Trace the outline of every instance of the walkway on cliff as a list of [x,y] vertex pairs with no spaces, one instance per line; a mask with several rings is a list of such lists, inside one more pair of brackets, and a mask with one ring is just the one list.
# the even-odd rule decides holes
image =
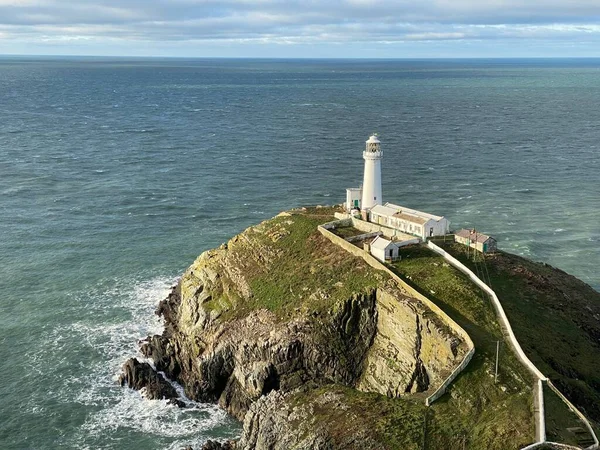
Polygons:
[[[480,299],[467,297],[463,301],[479,304],[470,311],[459,304],[458,310],[449,303],[440,300],[433,290],[428,289],[417,291],[417,296],[426,302],[441,307],[443,316],[449,315],[456,323],[457,327],[470,336],[477,345],[477,349],[475,365],[481,367],[482,360],[488,367],[495,357],[496,341],[506,342],[501,353],[502,370],[505,374],[518,373],[525,366],[533,377],[529,379],[526,371],[516,378],[528,379],[527,384],[533,383],[532,396],[529,401],[533,403],[536,442],[524,448],[531,449],[542,446],[546,441],[545,413],[544,408],[544,386],[555,391],[562,401],[577,415],[593,437],[593,443],[587,449],[598,449],[597,439],[587,419],[550,383],[546,383],[546,378],[527,357],[515,337],[510,324],[494,291],[465,266],[431,242],[429,249],[446,259],[448,263],[468,277],[464,282],[468,284],[469,280],[483,290],[463,286],[464,292],[467,291]],[[361,257],[373,267],[391,273],[397,280],[402,271],[397,274],[390,271],[390,268],[377,261],[368,253],[323,228],[331,224],[326,224],[319,230],[333,242],[341,246],[351,253]],[[464,360],[449,378],[427,402],[428,406],[441,395],[467,365],[474,353],[470,352],[469,357]],[[489,316],[481,322],[482,317],[477,317],[477,308],[482,308],[486,303]],[[405,285],[413,284],[409,276],[397,281]],[[510,375],[501,384],[510,383]],[[510,347],[513,351],[506,352],[506,346]],[[432,295],[435,303],[427,298]],[[472,377],[473,369],[469,369],[470,377]],[[525,407],[525,411],[529,410],[530,407]],[[481,368],[474,370],[481,372]]]
[[599,441],[589,421],[552,383],[533,363],[524,352],[516,337],[499,299],[494,290],[478,277],[474,272],[443,249],[429,240],[427,247],[443,257],[446,261],[466,275],[489,296],[496,311],[501,328],[505,337],[510,343],[511,347],[522,363],[536,379],[536,385],[533,389],[534,395],[534,414],[536,426],[536,436],[537,442],[522,449],[527,450],[543,446],[545,443],[556,444],[546,440],[545,404],[544,399],[544,385],[551,389],[581,421],[588,431],[592,442],[585,450],[594,450],[599,448]]

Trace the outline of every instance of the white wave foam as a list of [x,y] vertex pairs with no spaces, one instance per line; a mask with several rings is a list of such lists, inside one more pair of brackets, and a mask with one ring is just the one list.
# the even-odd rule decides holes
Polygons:
[[[70,295],[72,303],[81,306],[80,321],[50,329],[44,333],[44,352],[32,351],[28,356],[40,369],[38,375],[49,376],[48,361],[55,367],[72,367],[68,371],[69,375],[49,373],[62,388],[52,394],[60,403],[85,405],[86,415],[78,431],[68,438],[69,444],[79,448],[97,448],[97,443],[108,433],[119,436],[119,444],[113,447],[107,444],[106,448],[123,448],[126,442],[134,442],[138,433],[148,433],[155,437],[150,440],[157,443],[153,448],[181,448],[187,445],[201,446],[208,438],[235,438],[239,433],[239,425],[215,405],[197,403],[185,397],[182,386],[174,384],[177,391],[189,408],[181,409],[162,400],[147,400],[139,392],[117,385],[122,364],[129,358],[139,356],[138,341],[150,335],[163,333],[163,321],[154,313],[157,303],[167,296],[175,281],[174,277],[159,277],[148,281],[122,280],[107,281],[87,291]],[[27,406],[32,412],[40,405],[32,404]]]
[[147,400],[138,392],[128,389],[123,389],[123,393],[117,402],[91,415],[81,427],[92,436],[98,436],[110,430],[124,429],[141,432],[163,437],[179,437],[192,436],[212,429],[227,421],[226,413],[215,405],[206,404],[192,408],[183,409],[170,404],[165,400]]

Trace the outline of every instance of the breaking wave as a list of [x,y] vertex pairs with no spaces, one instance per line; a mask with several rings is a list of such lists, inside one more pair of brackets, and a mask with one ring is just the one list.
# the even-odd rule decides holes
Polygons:
[[[140,393],[117,385],[122,364],[130,357],[139,357],[138,342],[148,335],[159,334],[163,331],[163,323],[154,313],[157,303],[167,295],[175,279],[171,277],[158,277],[148,281],[118,280],[111,286],[106,283],[74,297],[77,307],[81,309],[81,320],[49,330],[45,335],[44,343],[50,355],[52,363],[63,367],[78,366],[61,379],[62,389],[51,394],[60,402],[80,405],[85,413],[76,433],[65,438],[63,445],[85,448],[134,448],[179,449],[188,445],[199,447],[208,439],[235,438],[239,433],[239,424],[215,405],[198,403],[185,399],[189,407],[184,409],[168,404],[166,400],[150,400],[143,397]],[[44,356],[31,353],[30,357],[45,366]],[[31,404],[31,413],[38,406]]]

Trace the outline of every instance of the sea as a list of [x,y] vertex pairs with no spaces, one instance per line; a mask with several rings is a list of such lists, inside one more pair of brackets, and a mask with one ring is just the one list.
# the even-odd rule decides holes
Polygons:
[[340,204],[345,198],[345,188],[361,184],[364,140],[378,132],[384,154],[382,165],[384,200],[449,217],[453,228],[472,227],[496,237],[501,249],[559,267],[600,290],[600,59],[334,60],[162,59],[46,57],[0,57],[0,449],[180,449],[189,444],[198,449],[206,440],[238,437],[242,426],[213,405],[190,402],[183,410],[119,386],[117,379],[124,360],[138,355],[138,340],[163,329],[153,310],[179,276],[201,252],[221,244],[249,226],[295,206]]

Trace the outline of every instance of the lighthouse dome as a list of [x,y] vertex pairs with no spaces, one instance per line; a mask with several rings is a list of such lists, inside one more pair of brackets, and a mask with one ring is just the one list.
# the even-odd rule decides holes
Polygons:
[[367,144],[371,143],[376,144],[380,144],[380,140],[379,140],[377,135],[376,134],[372,134],[366,142]]

